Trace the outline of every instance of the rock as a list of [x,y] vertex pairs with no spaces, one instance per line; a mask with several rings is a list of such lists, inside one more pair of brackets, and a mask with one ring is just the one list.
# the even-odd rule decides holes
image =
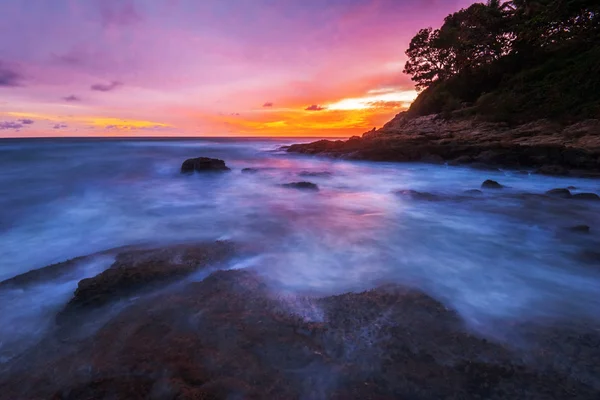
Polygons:
[[425,163],[435,164],[439,164],[440,165],[445,163],[445,160],[440,156],[436,154],[425,154],[425,155],[421,157],[421,161]]
[[[52,331],[31,351],[3,366],[0,382],[4,399],[222,399],[296,399],[300,398],[361,399],[540,399],[544,398],[596,400],[600,393],[597,383],[597,360],[600,341],[596,326],[580,326],[561,330],[552,326],[531,331],[535,343],[543,343],[542,351],[528,351],[529,363],[521,362],[522,354],[503,344],[490,341],[468,331],[458,313],[425,293],[395,285],[382,286],[368,291],[317,298],[278,296],[262,275],[251,269],[216,271],[205,279],[153,296],[138,298],[95,331],[77,340],[71,339],[70,332]],[[574,365],[585,365],[593,383],[588,383],[574,371]]]
[[493,180],[487,180],[482,183],[481,187],[487,189],[500,189],[504,188],[504,186]]
[[481,195],[484,193],[480,190],[476,189],[470,189],[472,190],[468,190],[464,191],[465,194],[472,195]]
[[331,177],[332,175],[332,173],[327,171],[315,172],[307,171],[303,171],[298,174],[298,175],[304,177],[319,177],[324,178]]
[[546,175],[551,175],[564,176],[569,175],[569,170],[566,168],[562,166],[556,165],[546,165],[541,167],[536,170],[536,173]]
[[259,172],[259,169],[255,168],[244,168],[240,171],[243,173],[255,173]]
[[580,200],[596,201],[600,201],[600,196],[594,193],[577,193],[572,196],[573,199]]
[[570,190],[575,190],[578,189],[574,186],[567,186],[567,189]]
[[555,188],[557,189],[552,189],[546,192],[547,195],[560,198],[571,198],[572,196],[571,191],[570,193],[569,189],[563,188]]
[[590,227],[587,225],[578,225],[568,228],[570,231],[582,233],[590,233]]
[[473,163],[469,164],[469,167],[479,170],[483,171],[498,172],[502,172],[496,167],[494,167],[490,165],[478,162]]
[[73,297],[64,309],[63,315],[80,309],[97,307],[125,297],[138,290],[157,284],[162,284],[187,275],[197,270],[208,266],[217,265],[230,258],[234,252],[234,245],[229,242],[218,241],[213,243],[180,244],[164,248],[130,250],[118,254],[114,263],[110,268],[92,278],[84,279],[80,281]]
[[299,181],[301,182],[293,182],[281,185],[284,186],[282,187],[304,190],[309,190],[318,191],[319,189],[318,185],[315,184],[311,182],[303,181]]
[[220,172],[227,171],[231,170],[228,168],[223,160],[211,158],[203,157],[188,159],[184,161],[181,167],[181,173],[202,172]]
[[402,190],[395,192],[395,193],[402,196],[410,197],[411,199],[418,200],[432,201],[436,201],[440,200],[439,196],[429,193],[425,192],[421,192],[413,190]]

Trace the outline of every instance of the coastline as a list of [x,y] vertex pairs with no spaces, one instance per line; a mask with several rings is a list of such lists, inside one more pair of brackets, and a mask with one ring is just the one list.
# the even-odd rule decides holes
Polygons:
[[485,122],[474,118],[460,118],[446,119],[438,114],[412,118],[403,111],[382,127],[344,141],[322,140],[304,144],[294,144],[285,149],[289,152],[355,160],[405,162],[423,162],[441,164],[470,166],[483,169],[492,168],[528,169],[540,174],[600,178],[600,120],[591,119],[564,126],[547,120],[539,120],[515,126],[504,123]]

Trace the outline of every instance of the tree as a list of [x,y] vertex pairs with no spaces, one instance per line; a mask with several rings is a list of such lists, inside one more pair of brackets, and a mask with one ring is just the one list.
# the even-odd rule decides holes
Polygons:
[[440,38],[440,31],[429,28],[420,30],[412,40],[406,53],[409,59],[405,65],[404,72],[412,76],[412,80],[416,82],[416,87],[420,90],[431,85],[435,81],[446,78],[453,73],[454,64],[451,53],[447,47],[442,42]]

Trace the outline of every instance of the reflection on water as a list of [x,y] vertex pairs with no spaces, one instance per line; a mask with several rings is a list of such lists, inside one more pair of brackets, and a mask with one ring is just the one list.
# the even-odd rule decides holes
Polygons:
[[[486,332],[494,321],[516,321],[538,318],[600,315],[600,269],[598,265],[600,205],[572,200],[533,198],[522,193],[541,193],[552,188],[574,185],[577,191],[600,192],[600,185],[592,180],[555,178],[506,172],[491,172],[418,164],[384,164],[331,160],[288,155],[274,150],[287,142],[270,140],[238,141],[62,141],[54,143],[47,141],[13,141],[0,145],[0,280],[28,270],[80,255],[137,242],[167,242],[201,239],[229,239],[250,244],[262,250],[260,256],[244,261],[244,265],[258,267],[279,291],[307,294],[327,294],[368,288],[384,282],[397,282],[417,286],[457,309],[471,326]],[[181,176],[178,169],[185,158],[199,156],[224,158],[233,171],[225,174]],[[463,193],[491,177],[510,188],[477,196]],[[280,184],[309,179],[320,186],[318,192],[289,189]],[[439,195],[435,202],[393,193],[404,188]],[[593,227],[590,235],[570,232],[564,228],[584,223]],[[308,177],[299,175],[304,172],[330,172]],[[255,173],[241,173],[247,167],[260,169]]]

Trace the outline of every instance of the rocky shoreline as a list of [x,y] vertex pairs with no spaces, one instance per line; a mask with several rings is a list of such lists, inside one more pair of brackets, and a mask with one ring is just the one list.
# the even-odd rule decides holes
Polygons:
[[527,169],[541,174],[586,177],[600,177],[600,120],[587,120],[566,126],[546,120],[541,120],[518,126],[510,126],[505,123],[484,122],[473,118],[447,119],[438,114],[414,118],[403,112],[382,127],[344,141],[321,140],[316,142],[289,146],[287,152],[342,158],[356,160],[443,163],[450,165],[465,165],[483,169],[496,168]]
[[[544,325],[517,326],[532,342],[524,348],[493,342],[470,333],[457,313],[423,292],[396,285],[385,285],[366,292],[316,298],[306,298],[280,294],[270,286],[269,280],[256,269],[224,270],[227,261],[239,253],[239,247],[229,242],[204,242],[155,247],[117,249],[114,265],[96,276],[81,281],[71,300],[57,316],[57,324],[36,345],[0,366],[0,398],[15,399],[111,399],[116,398],[147,399],[305,398],[360,399],[406,398],[423,399],[525,399],[558,398],[597,399],[600,393],[600,327],[586,321],[550,322]],[[27,289],[28,285],[49,281],[87,260],[83,257],[46,268],[44,274],[29,273],[0,284],[0,288]],[[209,274],[205,279],[185,279],[199,270]],[[98,325],[98,314],[102,310],[111,316]]]

